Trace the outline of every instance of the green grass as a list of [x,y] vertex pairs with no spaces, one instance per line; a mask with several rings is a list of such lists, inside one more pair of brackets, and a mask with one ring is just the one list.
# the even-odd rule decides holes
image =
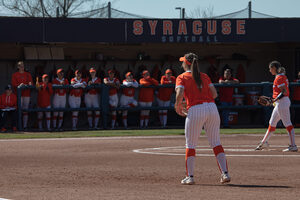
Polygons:
[[[45,131],[44,133],[38,132],[14,133],[15,134],[9,133],[4,133],[0,134],[0,139],[19,139],[42,138],[65,138],[88,137],[105,137],[128,136],[151,136],[174,135],[184,135],[184,129],[152,129],[150,130],[110,130],[88,131],[77,131],[55,132],[50,133]],[[259,129],[221,129],[221,134],[264,134],[266,130],[261,128]],[[286,134],[286,130],[281,128],[276,129],[276,134]],[[294,130],[298,134],[300,134],[300,128]],[[201,133],[204,134],[204,132]]]

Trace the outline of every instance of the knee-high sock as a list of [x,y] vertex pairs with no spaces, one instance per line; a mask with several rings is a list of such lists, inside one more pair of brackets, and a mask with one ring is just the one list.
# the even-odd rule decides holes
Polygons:
[[223,145],[220,145],[215,147],[214,146],[213,150],[216,157],[219,168],[221,172],[221,173],[228,172],[228,169],[227,162],[223,147],[221,146]]
[[196,153],[195,149],[186,148],[186,154],[185,158],[186,166],[186,175],[189,176],[193,176],[194,174],[194,173],[195,157]]
[[116,112],[116,111],[112,111],[112,118],[111,125],[113,129],[115,127],[116,117],[117,119]]
[[57,113],[54,113],[54,117],[53,115],[52,120],[53,128],[56,128],[57,120]]
[[62,126],[63,120],[63,116],[59,116],[59,123],[58,128],[61,128]]
[[140,117],[140,127],[143,127],[144,123],[145,116],[141,114]]
[[50,117],[46,117],[46,121],[47,129],[49,130],[50,129],[51,119]]
[[273,126],[269,125],[268,129],[265,134],[264,139],[263,137],[262,143],[268,142],[269,139],[274,132],[275,132],[276,128],[277,127],[271,127]]
[[95,114],[94,127],[97,128],[98,126],[100,115],[100,113],[96,112]]
[[167,122],[167,113],[165,111],[163,114],[163,126],[166,126]]
[[291,125],[285,128],[287,129],[289,135],[290,141],[290,145],[295,146],[295,136],[294,127]]
[[127,127],[127,115],[124,115],[122,116],[123,122],[124,127]]
[[163,125],[163,116],[161,111],[159,111],[159,116],[160,124]]
[[149,117],[149,115],[146,115],[145,118],[145,127],[148,127]]
[[23,114],[23,127],[26,128],[27,128],[28,118],[28,114],[29,113],[25,112]]
[[92,126],[93,128],[93,121],[92,112],[90,111],[87,112],[88,116],[88,121],[90,129]]
[[72,127],[75,128],[76,128],[78,119],[78,116],[74,115],[72,117]]

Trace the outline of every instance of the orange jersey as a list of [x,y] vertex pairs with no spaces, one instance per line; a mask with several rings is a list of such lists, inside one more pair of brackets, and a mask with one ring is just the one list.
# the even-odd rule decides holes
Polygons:
[[50,106],[51,102],[50,103],[51,97],[51,96],[53,93],[52,84],[50,83],[46,84],[44,83],[40,83],[41,88],[40,89],[38,92],[38,106],[41,108],[45,108],[49,106]]
[[[15,72],[14,74],[13,72],[12,79],[12,85],[14,89],[15,93],[17,93],[17,88],[22,82],[25,85],[29,85],[30,82],[32,85],[32,77],[30,73],[28,72],[19,73],[21,72]],[[27,90],[22,90],[22,96],[29,97],[30,97],[30,89],[25,89]]]
[[[118,79],[117,78],[113,78],[111,81],[108,76],[107,78],[106,76],[106,78],[103,79],[108,83],[116,83],[116,84],[120,83]],[[112,86],[109,90],[109,96],[113,96],[113,95],[117,94],[117,88],[113,87]]]
[[[293,100],[300,101],[300,86],[295,86],[293,92]],[[294,80],[294,82],[299,83],[300,83],[300,79],[296,79],[298,80]]]
[[[71,89],[70,94],[72,96],[78,97],[82,96],[83,92],[83,89],[81,88],[77,88],[75,89]],[[74,85],[82,83],[82,84],[86,84],[84,80],[82,79],[78,80],[75,78],[77,77],[71,79],[71,85]]]
[[[163,101],[169,101],[174,90],[174,88],[160,88],[158,92],[158,94],[157,98]],[[175,84],[176,82],[176,78],[173,76],[170,77],[170,80],[166,78],[165,74],[164,76],[161,77],[161,85],[171,84]]]
[[[89,80],[92,82],[92,86],[94,84],[101,84],[101,79],[97,77],[94,77],[96,78]],[[98,89],[89,89],[88,93],[94,95],[98,94]],[[88,80],[87,83],[89,82]]]
[[[153,102],[154,98],[154,90],[156,89],[152,88],[140,88],[139,95],[139,101],[142,102]],[[146,79],[145,78],[141,78],[140,80],[140,84],[144,86],[156,85],[156,86],[158,85],[158,81],[150,77]]]
[[122,94],[129,97],[133,97],[135,94],[135,88],[133,87],[136,87],[137,89],[138,85],[138,84],[136,80],[134,78],[132,82],[130,82],[125,79],[124,79],[122,84],[128,87],[124,88],[123,88],[122,92],[124,93]]
[[6,93],[3,93],[0,97],[0,108],[17,108],[17,98],[15,94],[11,93],[10,95],[6,95]]
[[[69,85],[69,84],[68,80],[63,78],[63,79],[60,80],[59,78],[55,78],[52,82],[53,87],[54,86],[65,85]],[[66,89],[55,89],[54,93],[59,95],[60,96],[64,96],[66,93]]]
[[273,98],[275,99],[281,92],[280,87],[285,86],[287,91],[287,94],[284,96],[289,96],[289,85],[288,87],[289,83],[288,78],[283,74],[278,74],[278,76],[277,74],[273,83]]
[[184,97],[187,103],[187,109],[188,109],[192,106],[199,104],[205,103],[205,102],[209,103],[214,102],[214,100],[212,94],[210,90],[210,86],[213,84],[207,74],[203,73],[200,73],[201,78],[202,82],[202,85],[201,92],[198,88],[194,79],[193,79],[191,71],[185,71],[187,72],[183,73],[177,77],[176,82],[176,88],[180,87],[184,88]]

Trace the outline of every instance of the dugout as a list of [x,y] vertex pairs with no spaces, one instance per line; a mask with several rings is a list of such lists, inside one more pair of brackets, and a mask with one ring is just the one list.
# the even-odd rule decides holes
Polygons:
[[134,71],[138,77],[139,66],[145,66],[153,73],[161,73],[170,66],[178,75],[181,71],[178,57],[189,51],[199,54],[202,71],[207,73],[212,64],[221,75],[223,66],[227,64],[234,70],[234,77],[238,69],[242,67],[246,82],[257,82],[272,81],[273,77],[269,74],[267,66],[270,61],[275,59],[280,61],[286,69],[289,79],[294,80],[296,72],[300,71],[300,38],[298,34],[300,30],[300,19],[295,18],[245,19],[77,19],[41,18],[2,17],[0,23],[2,30],[0,34],[0,65],[3,73],[0,74],[0,82],[3,86],[10,82],[11,75],[16,69],[15,64],[17,60],[25,60],[25,65],[34,77],[41,71],[53,75],[54,68],[61,67],[67,71],[74,66],[86,69],[92,66],[105,72],[110,68],[118,69],[121,77],[128,70]]

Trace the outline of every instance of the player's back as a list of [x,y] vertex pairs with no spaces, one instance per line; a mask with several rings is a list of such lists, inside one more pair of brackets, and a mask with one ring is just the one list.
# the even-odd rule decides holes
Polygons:
[[289,96],[289,82],[287,76],[283,74],[277,74],[275,78],[273,84],[273,98],[275,98],[280,94],[281,90],[279,88],[283,86],[285,86],[287,91],[287,94],[284,96]]
[[194,105],[201,104],[206,102],[207,103],[214,102],[214,100],[212,96],[212,94],[209,87],[212,84],[210,78],[204,73],[200,73],[200,75],[202,82],[201,86],[201,90],[200,91],[190,71],[188,71],[178,76],[176,80],[176,87],[184,87],[184,98],[186,99],[187,103],[187,108],[189,108]]

